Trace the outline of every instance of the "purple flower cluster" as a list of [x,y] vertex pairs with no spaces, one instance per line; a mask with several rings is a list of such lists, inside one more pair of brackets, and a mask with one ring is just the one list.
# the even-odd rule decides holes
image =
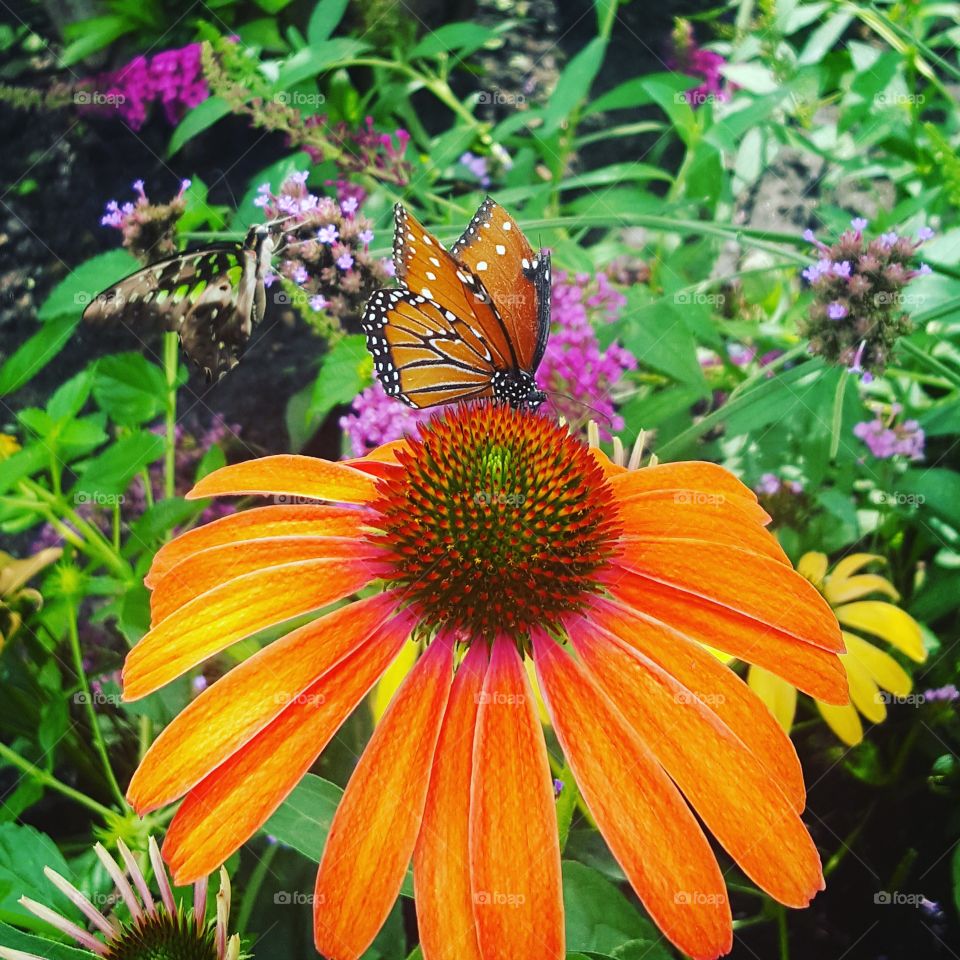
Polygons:
[[960,699],[960,691],[955,684],[951,683],[942,687],[925,690],[923,696],[925,702],[954,702]]
[[362,456],[378,446],[405,436],[416,436],[419,424],[427,421],[443,408],[434,408],[426,410],[416,410],[386,395],[380,383],[376,382],[362,392],[353,400],[351,412],[340,418],[340,425],[350,442],[350,447],[354,456]]
[[[391,260],[372,258],[368,249],[374,238],[372,222],[360,213],[361,200],[355,191],[341,190],[338,199],[312,194],[306,184],[307,172],[295,172],[285,179],[278,193],[273,192],[269,184],[261,185],[255,203],[263,209],[267,219],[283,221],[284,239],[277,252],[281,259],[276,271],[303,291],[306,303],[314,312],[323,312],[341,321],[359,318],[365,301],[376,287],[383,286],[394,273]],[[276,280],[275,274],[267,278],[268,285]]]
[[479,183],[485,189],[491,185],[491,181],[488,158],[484,156],[475,154],[469,151],[465,151],[459,158],[459,163],[465,167]]
[[801,481],[785,479],[774,472],[763,473],[754,487],[755,492],[761,496],[774,496],[782,492],[798,495],[804,493],[804,486]]
[[721,70],[726,64],[725,58],[716,52],[704,49],[698,46],[691,23],[684,19],[678,17],[672,36],[672,52],[667,61],[667,66],[674,71],[684,73],[702,80],[699,85],[685,92],[684,97],[691,106],[695,108],[709,102],[723,102],[729,100],[731,92],[736,88],[724,80]]
[[897,456],[907,457],[911,460],[918,461],[924,458],[925,433],[914,418],[896,424],[895,417],[902,412],[901,404],[892,404],[888,415],[884,417],[878,412],[875,420],[859,422],[853,429],[853,433],[866,444],[873,456],[879,459],[887,459]]
[[571,277],[559,270],[553,277],[551,310],[553,328],[537,378],[557,413],[565,417],[573,429],[582,429],[591,418],[597,421],[604,437],[623,429],[624,421],[616,412],[612,394],[624,375],[637,368],[637,360],[630,352],[615,342],[604,350],[600,346],[594,323],[615,322],[626,303],[626,298],[610,284],[606,274],[581,274]]
[[177,124],[188,108],[194,107],[208,98],[209,90],[203,75],[200,43],[195,43],[181,48],[166,50],[149,57],[138,56],[118,70],[101,74],[82,83],[81,87],[90,87],[97,94],[92,100],[93,109],[100,110],[107,109],[114,110],[135,130],[139,130],[147,119],[149,107],[154,101],[161,104],[169,124]]
[[101,224],[121,231],[123,235],[123,246],[142,260],[153,260],[174,254],[177,249],[175,237],[176,226],[186,207],[186,192],[190,185],[190,180],[182,180],[179,192],[166,204],[152,204],[145,192],[143,181],[138,179],[132,186],[137,195],[135,202],[126,202],[121,205],[114,199],[108,202]]
[[[570,280],[564,272],[554,272],[552,292],[553,327],[546,351],[537,375],[538,384],[548,393],[548,404],[556,413],[565,417],[573,430],[583,429],[591,418],[598,422],[604,435],[623,429],[623,420],[616,412],[611,394],[625,373],[637,367],[636,357],[614,342],[605,351],[601,348],[592,322],[613,322],[627,301],[622,294],[611,286],[605,274],[580,274]],[[415,410],[386,395],[377,382],[354,399],[351,412],[342,418],[340,424],[350,441],[351,450],[357,457],[379,445],[414,433],[419,425],[435,414],[437,410]]]
[[[344,121],[330,125],[326,115],[311,115],[302,121],[303,137],[290,133],[291,145],[301,146],[316,164],[322,162],[328,153],[336,153],[335,160],[340,170],[346,173],[366,173],[399,185],[407,183],[410,177],[410,163],[404,158],[411,137],[405,129],[399,127],[391,134],[375,130],[372,116],[366,116],[364,126],[354,129]],[[322,140],[310,136],[310,131],[321,134],[335,149],[325,146]]]
[[836,242],[830,246],[818,240],[809,229],[803,237],[813,245],[816,261],[801,272],[803,277],[810,285],[816,295],[807,316],[800,324],[800,332],[809,339],[811,352],[844,366],[868,382],[885,367],[895,340],[910,330],[910,321],[902,306],[908,301],[903,292],[908,283],[916,277],[931,272],[924,263],[915,268],[911,264],[920,245],[933,236],[933,231],[924,226],[912,240],[890,231],[868,242],[863,235],[868,221],[857,217]]

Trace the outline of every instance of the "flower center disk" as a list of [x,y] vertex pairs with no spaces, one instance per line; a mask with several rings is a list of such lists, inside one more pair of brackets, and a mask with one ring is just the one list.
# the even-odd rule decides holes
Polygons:
[[214,928],[206,925],[201,932],[192,913],[179,911],[173,916],[161,907],[155,916],[145,915],[138,921],[126,925],[117,937],[109,942],[105,960],[216,960],[217,954]]
[[397,456],[404,470],[381,482],[375,508],[380,514],[378,542],[386,548],[393,571],[390,577],[404,592],[428,627],[446,626],[489,639],[499,631],[520,638],[533,623],[556,627],[562,614],[579,608],[589,595],[602,589],[597,575],[612,554],[619,527],[613,494],[590,450],[564,428],[536,414],[499,405],[475,404],[462,406],[420,428],[421,437],[410,441]]

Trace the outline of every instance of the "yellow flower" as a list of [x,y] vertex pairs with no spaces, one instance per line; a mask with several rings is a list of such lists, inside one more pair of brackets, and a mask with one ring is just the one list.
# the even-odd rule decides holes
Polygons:
[[0,433],[0,460],[4,459],[12,455],[21,449],[20,445],[15,436],[8,434]]
[[[912,678],[892,656],[860,636],[861,632],[880,638],[916,662],[923,663],[927,657],[919,624],[907,613],[894,604],[901,598],[890,581],[876,574],[862,571],[871,562],[885,562],[883,557],[865,553],[852,554],[840,560],[828,575],[828,557],[823,553],[809,552],[800,559],[796,569],[815,586],[830,604],[842,627],[846,653],[840,656],[848,677],[850,703],[841,706],[815,701],[820,714],[840,740],[852,747],[864,738],[860,714],[875,725],[886,719],[886,693],[895,697],[906,697],[912,690]],[[757,666],[750,666],[748,683],[767,705],[783,728],[789,731],[793,723],[798,690],[783,679]],[[872,594],[884,594],[889,600],[863,599]]]

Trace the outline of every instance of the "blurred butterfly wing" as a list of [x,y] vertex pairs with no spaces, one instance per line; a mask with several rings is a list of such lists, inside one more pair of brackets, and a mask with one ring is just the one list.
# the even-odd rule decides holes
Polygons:
[[399,203],[394,207],[395,219],[393,254],[396,276],[410,291],[442,304],[457,316],[469,320],[481,331],[497,364],[503,369],[515,368],[519,360],[510,341],[509,333],[483,284],[469,268],[460,263]]
[[[221,376],[235,365],[261,314],[263,301],[262,280],[253,273],[244,278],[244,248],[237,243],[181,254],[150,265],[125,278],[96,297],[85,309],[82,319],[93,324],[125,323],[142,330],[161,329],[177,332],[186,355],[205,371],[208,377]],[[251,283],[258,289],[248,290]]]
[[368,302],[361,323],[367,338],[367,346],[374,360],[374,369],[387,394],[418,409],[453,402],[493,397],[492,379],[497,371],[493,357],[481,333],[450,310],[411,290],[384,289],[375,292]]
[[549,254],[535,253],[514,219],[498,204],[488,196],[480,206],[464,233],[454,245],[451,252],[458,262],[476,275],[487,290],[517,352],[520,368],[533,374],[541,361],[549,335],[551,275]]

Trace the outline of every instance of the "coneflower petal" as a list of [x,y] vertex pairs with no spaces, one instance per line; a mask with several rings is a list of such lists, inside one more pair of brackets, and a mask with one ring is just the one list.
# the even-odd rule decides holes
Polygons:
[[424,960],[481,960],[473,914],[474,906],[469,872],[464,865],[469,863],[469,818],[475,730],[487,659],[486,644],[476,643],[470,647],[455,676],[435,753],[423,819],[414,854],[414,882],[420,944]]
[[626,498],[659,491],[675,491],[696,492],[715,497],[719,495],[741,498],[748,501],[757,502],[757,495],[729,471],[714,463],[703,460],[661,464],[636,470],[625,470],[610,477],[610,483],[619,498]]
[[107,952],[106,946],[81,927],[63,917],[55,911],[29,898],[24,896],[18,902],[37,917],[64,933],[99,956],[105,956]]
[[374,558],[381,552],[376,546],[357,537],[283,536],[219,545],[196,553],[180,562],[155,583],[151,597],[151,625],[155,626],[183,606],[208,591],[248,573],[293,562],[324,559],[349,559]]
[[308,504],[303,505],[272,505],[245,510],[216,520],[185,532],[161,547],[155,556],[144,582],[149,589],[174,566],[196,553],[222,544],[255,540],[267,537],[304,535],[350,537],[362,526],[363,509],[325,504]]
[[802,907],[824,886],[819,857],[809,834],[779,785],[774,782],[751,752],[693,693],[640,653],[579,618],[567,620],[569,636],[585,668],[656,757],[712,833],[756,884],[787,906]]
[[732,943],[731,912],[722,875],[709,843],[679,791],[609,699],[576,662],[541,630],[533,631],[534,660],[556,733],[584,798],[610,848],[652,918],[673,943],[696,960],[711,960],[730,950]]
[[717,648],[749,663],[755,663],[780,675],[811,695],[828,702],[845,703],[848,698],[846,675],[837,656],[821,647],[799,641],[794,637],[729,608],[640,575],[624,570],[610,582],[610,594],[655,620],[700,643]]
[[152,916],[156,914],[156,908],[152,894],[140,868],[132,853],[122,839],[117,838],[117,846],[127,871],[133,881],[145,909]]
[[141,814],[176,800],[238,750],[330,670],[380,629],[397,605],[397,596],[392,592],[386,592],[340,608],[267,645],[201,693],[162,732],[150,748],[131,780],[126,796]]
[[130,912],[133,920],[139,920],[142,915],[142,909],[133,889],[119,866],[102,844],[98,842],[94,847],[95,853],[107,871]]
[[178,884],[190,883],[214,870],[258,830],[301,779],[348,716],[352,712],[405,643],[414,620],[406,612],[391,619],[380,630],[304,692],[255,737],[189,792],[171,823],[164,844],[164,853]]
[[365,560],[325,559],[296,562],[243,575],[192,600],[146,634],[128,654],[123,669],[124,698],[130,702],[147,695],[233,643],[262,629],[321,608],[358,590],[373,577],[368,564]]
[[270,495],[301,496],[338,503],[366,503],[375,496],[376,479],[350,466],[299,455],[276,455],[225,466],[203,477],[187,495],[187,499],[198,499],[211,496],[260,494]]
[[514,642],[501,636],[494,640],[481,698],[474,743],[470,812],[470,872],[478,942],[483,960],[513,960],[535,956],[539,960],[556,960],[563,957],[565,944],[559,848],[554,797],[547,753],[532,691]]
[[842,653],[844,649],[837,620],[829,606],[812,584],[779,562],[731,546],[677,542],[668,544],[640,543],[619,559],[620,565],[648,579],[689,595],[734,611],[804,642],[831,652]]
[[589,620],[638,650],[675,678],[710,708],[757,757],[774,780],[779,783],[797,811],[803,811],[806,799],[802,768],[794,746],[760,699],[755,696],[743,680],[701,645],[670,626],[651,619],[644,613],[603,598],[592,600],[587,614]]
[[44,867],[44,874],[67,898],[71,900],[99,930],[109,937],[116,933],[116,929],[90,901],[86,896],[50,867]]
[[420,828],[434,753],[453,678],[453,640],[442,633],[432,642],[401,686],[366,747],[350,779],[332,823],[316,879],[314,915],[315,944],[319,953],[342,960],[355,960],[370,946],[399,894]]

